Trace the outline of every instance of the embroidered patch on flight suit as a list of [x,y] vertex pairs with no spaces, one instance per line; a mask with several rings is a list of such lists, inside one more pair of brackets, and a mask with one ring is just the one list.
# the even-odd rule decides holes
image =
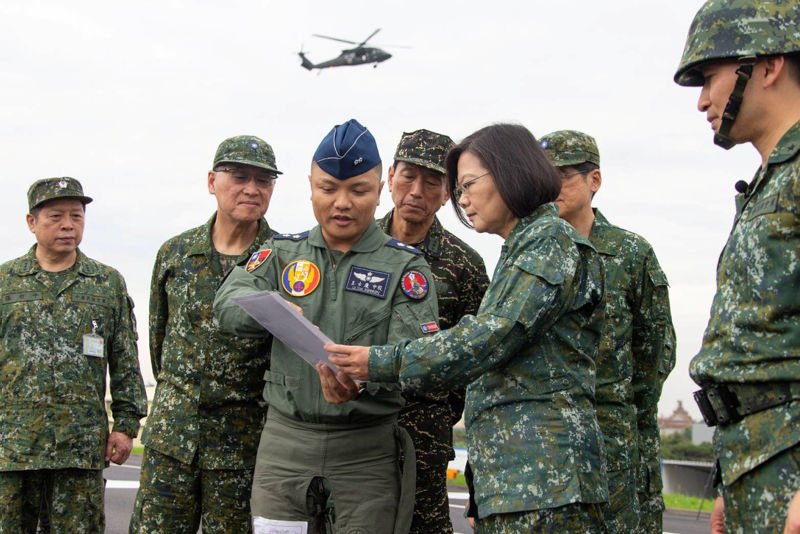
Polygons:
[[429,289],[429,285],[426,278],[420,271],[414,270],[409,270],[404,273],[401,279],[401,286],[404,293],[409,297],[416,300],[423,299],[427,294]]
[[436,322],[435,321],[431,321],[431,322],[420,324],[420,328],[422,332],[423,333],[427,334],[428,333],[432,333],[437,332],[440,330]]
[[298,260],[288,264],[284,269],[282,273],[282,288],[289,294],[296,297],[303,297],[313,292],[318,286],[321,280],[321,276],[319,268],[313,263],[307,260]]
[[247,263],[246,268],[247,272],[251,272],[263,264],[270,255],[273,249],[263,249],[265,250],[260,250],[252,254]]
[[384,272],[365,268],[353,265],[350,268],[345,288],[346,291],[361,293],[381,299],[385,299],[391,277],[391,273]]

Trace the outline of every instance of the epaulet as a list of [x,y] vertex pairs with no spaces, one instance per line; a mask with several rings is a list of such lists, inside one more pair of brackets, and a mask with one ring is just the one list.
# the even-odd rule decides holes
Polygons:
[[416,248],[393,238],[392,238],[384,244],[387,246],[412,253],[417,255],[421,255],[424,253]]
[[274,234],[271,239],[278,240],[283,240],[300,241],[308,238],[309,232],[310,231],[306,231],[301,233],[287,234]]

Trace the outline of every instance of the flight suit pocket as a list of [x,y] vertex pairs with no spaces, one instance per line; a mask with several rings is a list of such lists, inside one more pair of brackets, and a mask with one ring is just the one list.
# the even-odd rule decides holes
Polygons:
[[386,321],[390,315],[390,311],[387,307],[378,315],[373,315],[369,316],[350,327],[345,333],[345,343],[349,345],[371,345],[376,336],[370,335],[375,328],[380,325],[385,325]]

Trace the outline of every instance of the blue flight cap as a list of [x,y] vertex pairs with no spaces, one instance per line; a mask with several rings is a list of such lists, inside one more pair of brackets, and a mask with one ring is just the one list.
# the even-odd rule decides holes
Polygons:
[[338,179],[343,180],[365,173],[381,163],[376,141],[368,129],[353,118],[343,124],[334,126],[322,141],[316,151],[313,157],[314,162],[325,172]]

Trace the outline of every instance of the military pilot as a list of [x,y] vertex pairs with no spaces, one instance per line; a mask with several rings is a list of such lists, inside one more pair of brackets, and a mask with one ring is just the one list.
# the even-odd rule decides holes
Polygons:
[[[444,165],[445,155],[454,142],[447,136],[422,129],[402,135],[395,153],[393,165],[388,169],[388,186],[395,206],[377,223],[387,234],[422,251],[433,273],[438,297],[439,327],[445,329],[455,325],[462,316],[476,313],[489,282],[483,261],[478,253],[457,237],[443,228],[435,213],[449,200]],[[452,427],[462,417],[465,390],[427,393],[403,392],[406,403],[400,414],[399,423],[407,429],[414,443],[416,458],[416,492],[411,533],[443,534],[454,531],[450,520],[446,478],[447,464],[454,456],[452,445]]]
[[717,289],[700,351],[691,362],[690,375],[703,388],[694,395],[708,425],[717,426],[714,440],[722,486],[711,518],[714,532],[722,532],[723,514],[725,532],[781,532],[792,495],[800,486],[800,312],[797,295],[800,279],[800,84],[800,5],[797,1],[715,0],[704,3],[692,22],[681,61],[673,80],[680,85],[702,87],[697,106],[711,124],[715,143],[726,149],[741,143],[751,143],[761,156],[761,164],[750,183],[738,181],[734,224],[717,265]]
[[[138,361],[133,304],[121,275],[115,269],[88,258],[78,248],[83,236],[86,204],[93,200],[84,195],[81,184],[71,177],[38,179],[29,189],[27,224],[37,243],[23,256],[0,266],[0,318],[3,330],[0,351],[0,533],[35,533],[41,506],[53,532],[102,533],[105,525],[103,468],[111,461],[121,465],[128,457],[142,417],[146,414],[146,398]],[[105,408],[106,370],[110,373],[113,427],[110,433]]]
[[[417,337],[438,330],[436,296],[433,278],[421,252],[384,234],[373,220],[382,186],[380,157],[372,134],[354,119],[335,127],[321,142],[314,156],[309,178],[313,210],[319,225],[303,234],[277,235],[265,242],[244,267],[236,267],[217,293],[214,311],[222,328],[239,335],[264,339],[270,335],[230,299],[268,289],[276,292],[303,310],[303,314],[333,340],[384,342]],[[407,432],[397,425],[397,415],[404,402],[396,385],[363,382],[360,397],[339,406],[329,405],[323,398],[316,370],[276,339],[271,339],[271,369],[265,373],[264,396],[270,407],[259,446],[251,502],[255,531],[275,520],[308,526],[310,532],[408,533],[414,492],[414,453]],[[402,454],[406,463],[400,468],[398,457]]]
[[216,197],[217,210],[206,223],[172,238],[160,247],[153,271],[150,302],[150,355],[157,386],[153,407],[142,436],[145,447],[140,485],[130,526],[130,533],[148,532],[196,533],[202,519],[203,532],[249,532],[251,527],[249,502],[255,458],[266,407],[261,395],[263,373],[267,369],[269,350],[265,339],[244,339],[220,331],[213,322],[212,309],[216,289],[237,262],[246,260],[273,233],[264,218],[279,173],[271,145],[254,136],[235,136],[220,143],[207,179],[209,192]]
[[662,533],[661,518],[664,509],[659,460],[660,443],[657,422],[657,406],[663,381],[674,365],[675,336],[670,311],[667,280],[649,243],[639,235],[610,224],[599,210],[592,208],[592,200],[602,183],[599,152],[594,138],[582,132],[571,130],[561,130],[542,136],[541,145],[561,174],[562,188],[556,201],[560,216],[590,240],[603,259],[605,267],[605,320],[597,361],[596,409],[607,452],[609,503],[603,506],[604,521],[608,533]]

